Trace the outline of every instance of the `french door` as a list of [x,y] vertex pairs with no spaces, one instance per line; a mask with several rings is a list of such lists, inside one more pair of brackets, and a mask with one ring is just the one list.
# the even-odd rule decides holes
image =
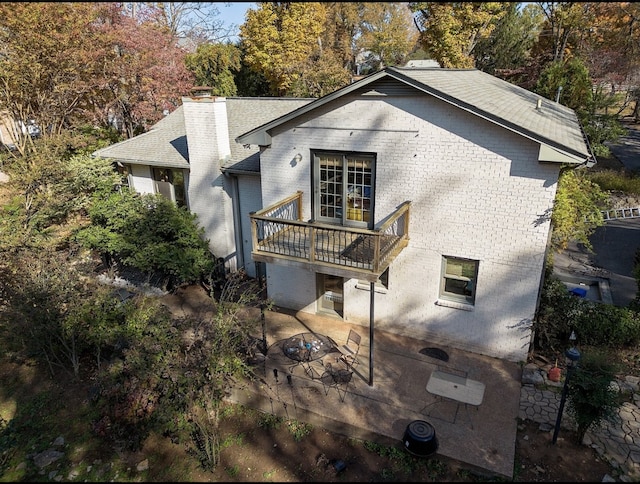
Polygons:
[[351,153],[347,154],[314,152],[314,215],[316,220],[333,224],[369,227],[373,220],[372,212],[373,208],[374,166],[375,160],[373,155]]

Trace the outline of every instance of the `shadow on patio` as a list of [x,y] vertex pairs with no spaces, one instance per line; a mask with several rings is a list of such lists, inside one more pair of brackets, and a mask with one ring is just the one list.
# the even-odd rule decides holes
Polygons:
[[[446,347],[439,347],[439,351],[430,352],[423,349],[435,346],[428,342],[400,336],[375,329],[373,386],[369,386],[369,328],[332,318],[283,310],[265,312],[265,328],[268,350],[265,360],[256,367],[259,381],[238,384],[228,400],[285,418],[303,421],[350,437],[403,447],[402,440],[408,425],[415,420],[425,420],[434,426],[439,445],[437,454],[460,461],[489,475],[513,478],[517,424],[521,384],[521,369],[518,364]],[[362,335],[359,361],[352,379],[344,389],[328,388],[319,377],[324,368],[314,362],[315,373],[310,376],[304,367],[286,356],[278,343],[296,334],[310,332],[328,336],[339,344],[345,343],[350,328]],[[484,384],[482,403],[477,406],[460,404],[448,399],[439,399],[425,390],[432,371],[439,369],[465,374],[468,378]],[[335,354],[331,353],[324,358],[324,363],[335,360]]]

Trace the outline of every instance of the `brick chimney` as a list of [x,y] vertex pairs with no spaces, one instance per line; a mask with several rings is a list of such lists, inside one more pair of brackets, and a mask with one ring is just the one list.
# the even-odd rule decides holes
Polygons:
[[218,255],[226,255],[230,237],[226,232],[222,220],[228,216],[226,204],[211,203],[216,200],[223,200],[224,182],[220,167],[230,156],[230,142],[226,98],[211,95],[211,87],[199,86],[191,89],[191,95],[182,97],[184,121],[190,164],[188,187],[188,202],[190,210],[196,214],[210,241],[211,249]]
[[192,95],[182,98],[183,104],[184,118],[191,168],[191,172],[198,169],[198,165],[202,163],[208,164],[216,163],[218,168],[221,162],[230,156],[230,143],[226,104],[226,98],[211,96],[211,88],[204,86],[198,86],[191,89]]

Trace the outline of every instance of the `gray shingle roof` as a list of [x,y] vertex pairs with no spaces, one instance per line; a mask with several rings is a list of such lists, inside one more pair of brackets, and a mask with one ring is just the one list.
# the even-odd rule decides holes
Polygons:
[[[145,133],[94,152],[94,156],[114,159],[123,163],[140,164],[173,168],[189,168],[189,159],[183,110],[180,106]],[[242,171],[259,171],[259,151],[257,147],[246,148],[232,141],[240,134],[292,111],[314,100],[307,98],[231,98],[226,98],[226,104],[231,144],[231,157],[225,164],[226,168]]]
[[98,150],[93,153],[94,156],[105,158],[112,158],[123,163],[142,164],[172,168],[189,168],[187,144],[182,105],[153,126],[149,131],[135,137]]
[[[545,145],[569,154],[577,162],[592,161],[593,157],[575,112],[569,108],[544,98],[534,93],[476,69],[410,68],[401,68],[389,67],[352,84],[344,87],[278,119],[243,134],[236,139],[239,143],[270,144],[270,130],[281,124],[326,104],[340,97],[361,89],[380,80],[391,78],[448,102],[457,107],[465,110]],[[537,104],[540,99],[541,107],[537,110]]]
[[[594,159],[574,111],[562,105],[476,69],[404,68],[387,68],[317,100],[306,98],[256,98],[228,97],[226,101],[232,155],[222,168],[229,171],[259,171],[259,144],[264,144],[272,128],[325,104],[343,95],[386,77],[395,79],[536,141],[568,153],[581,160]],[[115,159],[122,162],[176,168],[189,168],[189,160],[182,105],[145,133],[95,152],[96,156]],[[243,144],[252,145],[246,149]],[[538,100],[542,105],[537,108]]]
[[[590,157],[590,152],[575,112],[571,109],[518,86],[476,69],[402,68],[391,68],[390,71],[396,71],[404,77],[416,81],[426,87],[427,92],[438,93],[447,98],[450,102],[523,134],[527,134],[539,141],[547,142],[555,147],[567,149],[580,156]],[[541,105],[538,110],[537,104],[540,99]]]
[[234,141],[237,136],[267,122],[280,117],[292,111],[313,101],[311,98],[226,98],[231,150],[231,157],[224,165],[224,170],[245,171],[259,171],[259,149],[256,145],[246,148],[242,145]]

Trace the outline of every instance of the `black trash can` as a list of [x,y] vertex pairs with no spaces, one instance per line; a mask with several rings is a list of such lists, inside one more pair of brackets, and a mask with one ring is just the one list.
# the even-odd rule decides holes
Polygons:
[[430,423],[420,420],[416,420],[407,425],[403,438],[403,443],[406,450],[413,455],[418,456],[428,456],[436,452],[438,448],[438,442],[435,429]]

